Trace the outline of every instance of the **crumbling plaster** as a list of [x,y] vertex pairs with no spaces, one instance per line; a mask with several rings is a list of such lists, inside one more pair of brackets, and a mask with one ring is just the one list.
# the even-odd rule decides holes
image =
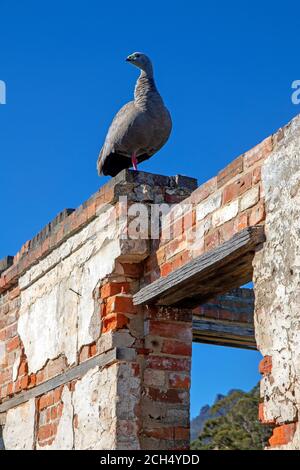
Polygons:
[[94,291],[100,280],[113,271],[115,259],[120,255],[121,251],[117,228],[113,225],[107,229],[107,222],[114,207],[108,211],[103,212],[93,221],[79,233],[71,237],[48,256],[30,269],[20,279],[21,296],[20,315],[18,326],[18,332],[23,343],[28,362],[29,372],[35,372],[41,369],[49,359],[57,358],[61,353],[65,355],[69,364],[76,363],[77,353],[83,345],[91,343],[99,336],[100,324],[99,307],[94,296]]
[[262,180],[265,197],[266,215],[265,229],[266,239],[262,249],[257,252],[254,261],[255,317],[255,329],[258,348],[264,356],[272,356],[272,372],[264,376],[261,382],[261,394],[264,399],[264,416],[266,420],[278,423],[291,422],[297,419],[300,403],[300,246],[300,117],[296,117],[284,131],[284,138],[277,143],[274,150],[264,163],[262,169]]
[[3,431],[3,439],[6,450],[30,450],[34,449],[35,437],[35,416],[36,412],[35,407],[35,399],[32,399],[27,402],[15,408],[8,410]]

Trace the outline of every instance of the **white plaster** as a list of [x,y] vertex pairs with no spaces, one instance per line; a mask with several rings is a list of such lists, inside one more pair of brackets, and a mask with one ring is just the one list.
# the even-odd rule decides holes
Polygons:
[[5,342],[2,342],[1,340],[0,345],[0,365],[2,365],[5,361],[6,353]]
[[107,220],[107,213],[101,213],[98,217],[80,232],[69,239],[39,263],[31,268],[19,281],[22,288],[21,295],[20,318],[18,324],[18,332],[23,342],[28,361],[29,373],[39,371],[49,359],[55,358],[64,353],[69,364],[76,362],[77,352],[83,344],[88,344],[97,339],[100,329],[100,316],[93,296],[94,290],[102,278],[113,271],[115,259],[120,253],[120,244],[117,238],[117,229],[113,225],[110,233],[105,224]]
[[[254,260],[255,315],[255,330],[258,347],[262,354],[272,356],[272,373],[261,380],[261,394],[264,399],[264,412],[267,419],[274,420],[279,424],[293,421],[299,416],[300,390],[300,299],[299,295],[300,285],[300,117],[296,117],[285,131],[285,136],[264,163],[262,169],[262,182],[264,190],[266,203],[266,222],[265,226],[266,240],[262,250],[258,251]],[[295,440],[285,448],[300,449],[299,430]]]
[[221,206],[222,196],[221,192],[214,194],[205,200],[205,201],[198,204],[196,210],[196,215],[197,221],[200,221],[204,219],[207,215],[211,213],[217,209]]
[[8,410],[6,418],[6,422],[3,431],[3,438],[6,451],[7,450],[32,450],[34,446],[35,411],[35,399],[31,399],[31,400],[15,408]]
[[259,187],[257,186],[244,193],[246,194],[241,198],[240,203],[240,210],[243,211],[253,206],[258,202],[259,198]]
[[212,218],[212,223],[214,227],[217,227],[221,225],[235,217],[238,213],[239,208],[238,207],[238,200],[235,200],[213,213]]
[[97,367],[91,370],[80,380],[76,384],[73,394],[73,406],[74,412],[77,416],[78,427],[74,429],[75,441],[75,449],[79,449],[108,450],[116,448],[116,394],[118,365],[114,364],[101,370]]
[[16,381],[18,377],[18,373],[20,365],[21,355],[21,351],[18,349],[16,353],[14,362],[13,367],[13,381]]

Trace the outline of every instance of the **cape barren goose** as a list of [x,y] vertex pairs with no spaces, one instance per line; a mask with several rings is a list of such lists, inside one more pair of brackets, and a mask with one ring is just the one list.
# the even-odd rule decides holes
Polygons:
[[137,171],[137,164],[149,158],[159,150],[167,141],[171,132],[172,126],[171,116],[164,104],[163,100],[158,91],[155,84],[152,64],[149,58],[144,54],[139,52],[135,52],[127,57],[126,61],[138,67],[141,71],[134,90],[134,100],[124,105],[116,115],[113,120],[108,131],[105,141],[98,158],[97,167],[99,175],[108,175],[115,176],[122,170],[132,166]]

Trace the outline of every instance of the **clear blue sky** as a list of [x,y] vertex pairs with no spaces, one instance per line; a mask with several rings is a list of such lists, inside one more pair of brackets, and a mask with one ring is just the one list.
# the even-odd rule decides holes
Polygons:
[[[96,158],[111,119],[120,106],[131,99],[138,70],[123,61],[129,53],[138,50],[148,53],[153,60],[158,86],[172,114],[174,127],[170,141],[159,154],[140,167],[146,171],[170,175],[179,173],[198,177],[199,183],[208,179],[235,157],[250,148],[300,112],[300,107],[291,104],[291,82],[300,78],[299,57],[300,4],[296,1],[274,2],[263,0],[215,2],[153,0],[149,2],[127,1],[28,1],[0,0],[1,30],[0,79],[7,83],[7,105],[0,105],[0,190],[1,212],[0,257],[14,253],[64,207],[75,207],[88,198],[106,180],[98,178],[95,168]],[[193,384],[192,415],[204,403],[212,400],[215,394],[238,386],[249,389],[257,379],[257,353],[195,345]]]

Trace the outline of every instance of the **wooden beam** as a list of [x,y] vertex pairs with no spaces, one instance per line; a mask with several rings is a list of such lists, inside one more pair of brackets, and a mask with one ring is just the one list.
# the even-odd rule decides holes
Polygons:
[[75,379],[78,379],[82,377],[91,369],[97,367],[105,367],[118,360],[122,360],[127,354],[126,348],[115,348],[96,356],[78,365],[71,368],[65,372],[46,381],[38,385],[33,388],[20,393],[0,404],[0,413],[6,412],[9,409],[17,406],[31,399],[44,394]]
[[205,343],[210,344],[234,347],[256,350],[257,349],[254,332],[254,325],[241,324],[230,322],[221,322],[202,319],[195,317],[193,319],[193,342]]
[[192,308],[206,301],[215,296],[226,292],[231,289],[238,287],[252,280],[252,261],[256,247],[264,241],[264,230],[263,226],[249,227],[234,235],[231,239],[214,249],[198,257],[171,273],[167,277],[163,277],[143,288],[134,295],[133,300],[135,305],[148,304],[154,304],[187,308]]

